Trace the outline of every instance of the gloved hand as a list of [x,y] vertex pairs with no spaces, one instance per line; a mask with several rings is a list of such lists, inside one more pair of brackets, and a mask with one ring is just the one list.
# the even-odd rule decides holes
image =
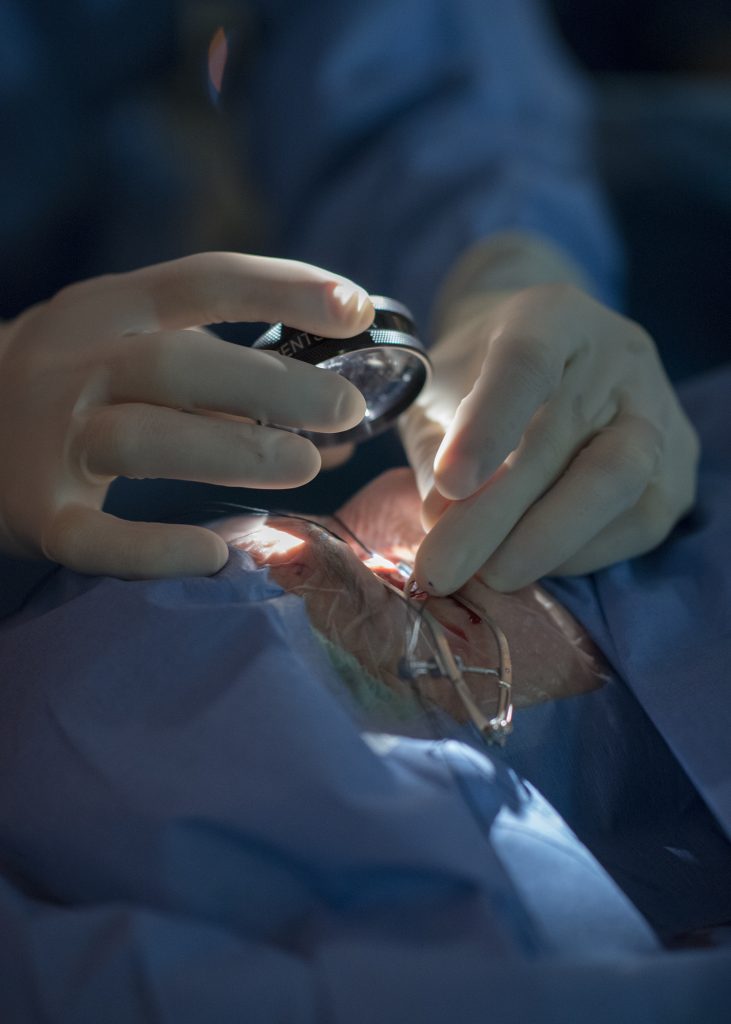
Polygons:
[[413,585],[434,594],[452,593],[482,567],[481,578],[498,591],[514,591],[545,575],[585,573],[648,550],[660,542],[694,502],[698,441],[666,377],[651,338],[635,323],[609,310],[572,284],[545,284],[471,296],[432,350],[435,371],[433,382],[401,420],[401,434],[423,498],[422,517],[429,531],[417,552]]
[[125,522],[100,511],[110,483],[116,476],[176,478],[249,487],[293,487],[309,481],[320,469],[320,454],[310,441],[266,423],[324,431],[343,431],[359,423],[366,406],[358,390],[341,376],[278,355],[235,346],[197,329],[199,325],[225,321],[282,321],[325,336],[349,336],[367,328],[374,313],[366,292],[344,279],[306,264],[230,253],[206,253],[116,276],[100,277],[72,286],[0,327],[0,547],[7,552],[33,557],[43,555],[79,571],[132,578],[214,573],[225,563],[228,551],[220,537],[202,527]]

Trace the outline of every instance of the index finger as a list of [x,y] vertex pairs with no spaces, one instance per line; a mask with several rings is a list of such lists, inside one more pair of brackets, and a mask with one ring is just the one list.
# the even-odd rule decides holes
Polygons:
[[494,340],[487,353],[479,376],[472,390],[460,404],[435,457],[435,484],[445,498],[460,500],[474,494],[490,477],[517,446],[533,415],[558,387],[565,367],[567,347],[563,335],[556,337],[529,332],[516,325],[505,330]]
[[373,308],[367,293],[348,279],[306,263],[231,252],[209,252],[194,255],[121,274],[94,278],[66,290],[69,296],[83,301],[85,318],[122,334],[181,329],[222,322],[282,322],[325,336],[351,336],[367,328],[373,319]]
[[235,345],[211,335],[190,331],[180,331],[137,336],[118,340],[110,346],[113,357],[107,390],[107,398],[114,403],[139,402],[189,411],[211,411],[246,417],[266,423],[321,432],[335,432],[349,429],[359,423],[365,413],[365,402],[362,395],[350,381],[335,372],[274,353]]

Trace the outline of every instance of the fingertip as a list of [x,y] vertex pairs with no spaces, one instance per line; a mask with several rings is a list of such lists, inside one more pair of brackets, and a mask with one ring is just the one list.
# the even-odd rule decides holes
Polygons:
[[207,575],[212,575],[221,570],[227,564],[230,554],[228,546],[224,540],[217,534],[210,530],[204,530],[213,540],[210,553],[210,563],[211,568],[209,572],[202,574]]
[[354,453],[356,447],[354,443],[343,443],[345,444],[335,445],[319,452],[320,456],[322,469],[332,469],[342,465],[350,459]]
[[463,500],[471,495],[473,490],[466,488],[458,475],[451,472],[444,473],[435,473],[435,488],[444,501],[453,502]]
[[274,450],[271,461],[277,466],[277,479],[269,481],[267,485],[274,489],[283,489],[302,486],[316,477],[320,471],[322,463],[319,450],[309,439],[292,432],[283,430],[277,432],[274,442]]
[[452,592],[444,583],[441,567],[428,550],[424,550],[425,541],[417,553],[412,576],[412,581],[416,584],[415,588],[429,596],[445,596]]
[[366,415],[367,405],[365,398],[355,385],[343,377],[337,376],[339,393],[334,404],[334,426],[340,431],[351,429],[358,425]]
[[458,501],[466,499],[476,492],[484,482],[479,464],[476,460],[469,458],[462,458],[449,463],[443,459],[435,464],[435,486],[444,499],[452,501]]
[[210,576],[218,572],[228,561],[229,551],[225,541],[211,530],[200,526],[170,526],[152,524],[146,537],[139,536],[142,557],[140,563],[130,570],[125,569],[124,558],[120,560],[119,570],[116,574],[128,579],[143,578],[174,578]]
[[228,549],[223,539],[204,527],[189,525],[129,522],[93,508],[77,505],[64,507],[44,531],[43,546],[47,556],[70,569],[89,575],[111,576],[131,580],[212,575],[225,565],[228,558]]
[[366,330],[372,323],[375,315],[375,311],[369,295],[364,289],[347,279],[330,282],[325,288],[327,313],[337,327],[338,332],[347,337],[354,335]]

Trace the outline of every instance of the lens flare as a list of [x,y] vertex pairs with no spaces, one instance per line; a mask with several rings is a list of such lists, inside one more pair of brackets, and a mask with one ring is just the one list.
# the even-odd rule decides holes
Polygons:
[[390,560],[378,554],[374,554],[363,560],[363,564],[368,568],[375,572],[381,571],[394,572],[398,572],[397,566]]
[[208,50],[208,81],[210,97],[214,104],[218,104],[222,89],[224,75],[229,53],[228,38],[224,29],[220,26],[211,39]]

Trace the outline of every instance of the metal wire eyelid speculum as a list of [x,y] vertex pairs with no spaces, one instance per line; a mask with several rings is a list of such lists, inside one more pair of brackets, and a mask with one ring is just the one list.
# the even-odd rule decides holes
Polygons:
[[[511,732],[514,706],[512,700],[512,661],[506,634],[483,610],[474,609],[462,595],[460,603],[487,624],[494,636],[498,647],[499,665],[497,669],[465,665],[460,657],[453,654],[443,629],[436,619],[422,607],[417,609],[397,587],[391,587],[406,603],[415,616],[412,626],[408,628],[406,651],[399,664],[399,673],[405,680],[427,675],[437,678],[445,677],[449,679],[468,713],[471,720],[485,740],[490,743],[503,745]],[[495,715],[488,717],[478,707],[464,679],[465,674],[486,675],[496,679],[498,688],[498,705]],[[418,660],[415,655],[422,622],[427,625],[432,638],[436,656],[428,661]],[[363,542],[340,517],[335,514],[330,517],[371,557],[377,553]],[[403,562],[396,562],[395,567],[403,579],[410,579],[412,568]]]
[[[408,626],[406,649],[399,663],[399,674],[405,679],[413,680],[426,675],[449,680],[463,704],[472,722],[486,742],[502,746],[511,732],[514,707],[512,699],[512,661],[507,637],[501,628],[481,609],[476,609],[461,595],[460,603],[487,624],[494,636],[498,647],[498,669],[475,666],[465,666],[463,660],[452,652],[443,627],[423,606],[417,608],[401,590],[382,579],[383,583],[403,600],[414,617],[412,625]],[[491,717],[486,716],[478,706],[464,678],[465,674],[489,676],[497,680],[498,702],[496,713]],[[271,516],[284,516],[301,520],[322,527],[320,523],[298,513],[280,512],[231,503],[221,503],[230,509]],[[436,655],[427,662],[415,657],[422,624],[427,625]],[[329,517],[372,558],[378,554],[360,539],[336,513]],[[404,562],[393,563],[402,579],[407,580],[411,574],[411,567]]]
[[[409,629],[405,653],[399,664],[399,672],[403,678],[412,679],[427,675],[437,678],[445,677],[449,680],[463,704],[472,722],[487,742],[503,746],[512,729],[513,708],[512,695],[512,664],[508,642],[504,632],[484,611],[472,608],[461,596],[460,602],[486,622],[495,637],[498,647],[499,665],[497,669],[474,666],[466,666],[461,658],[453,654],[443,629],[436,619],[422,607],[415,614],[413,625]],[[474,674],[490,676],[496,679],[498,687],[498,704],[496,712],[492,717],[486,716],[478,706],[464,678],[465,674]],[[418,660],[415,655],[422,622],[429,628],[436,655],[428,661]],[[407,598],[396,588],[392,588],[406,601],[411,605]]]

